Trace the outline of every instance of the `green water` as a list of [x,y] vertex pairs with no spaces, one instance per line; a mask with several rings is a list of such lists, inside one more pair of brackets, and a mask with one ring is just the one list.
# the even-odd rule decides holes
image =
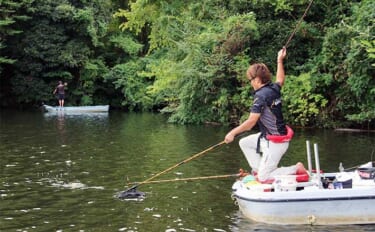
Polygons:
[[[46,115],[40,112],[1,111],[0,127],[0,231],[193,231],[367,231],[375,229],[373,225],[341,227],[281,226],[259,224],[244,218],[230,199],[233,178],[180,182],[145,184],[137,189],[146,193],[146,198],[142,201],[120,201],[114,195],[130,186],[129,182],[142,181],[222,141],[229,128],[209,125],[187,126],[168,124],[164,116],[156,114],[143,114],[111,112],[103,115]],[[288,165],[301,161],[306,164],[306,139],[319,145],[321,169],[328,171],[336,171],[340,161],[346,167],[350,167],[373,160],[375,155],[375,133],[340,133],[329,130],[295,130],[295,138],[281,164]],[[240,167],[249,168],[238,146],[237,142],[221,146],[160,176],[154,180],[210,176],[236,173]]]

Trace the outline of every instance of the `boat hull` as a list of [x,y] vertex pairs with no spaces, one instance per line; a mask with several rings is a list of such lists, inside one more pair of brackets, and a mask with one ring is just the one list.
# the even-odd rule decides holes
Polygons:
[[109,105],[105,105],[89,106],[77,106],[59,107],[54,107],[46,105],[44,105],[44,109],[48,112],[52,113],[55,112],[74,113],[97,113],[108,112],[109,110]]
[[374,208],[375,202],[375,187],[368,187],[345,189],[322,189],[311,187],[310,190],[279,192],[266,192],[249,190],[241,181],[237,181],[233,186],[233,196],[238,204],[240,210],[246,217],[258,222],[273,224],[301,224],[324,225],[351,224],[371,224],[375,223],[375,212]]

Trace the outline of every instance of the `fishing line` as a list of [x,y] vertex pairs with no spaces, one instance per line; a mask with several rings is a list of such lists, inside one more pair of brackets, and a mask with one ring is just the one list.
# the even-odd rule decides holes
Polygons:
[[289,37],[287,41],[284,46],[286,48],[287,48],[290,42],[294,36],[299,27],[310,8],[313,2],[313,0],[311,0],[309,4],[305,10],[304,14],[303,15],[300,19],[298,23]]

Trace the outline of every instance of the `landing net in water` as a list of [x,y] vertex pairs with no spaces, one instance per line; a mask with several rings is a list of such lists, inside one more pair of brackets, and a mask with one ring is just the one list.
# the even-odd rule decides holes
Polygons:
[[136,188],[132,188],[132,189],[121,192],[117,195],[118,198],[122,200],[140,200],[145,198],[145,193],[137,190]]

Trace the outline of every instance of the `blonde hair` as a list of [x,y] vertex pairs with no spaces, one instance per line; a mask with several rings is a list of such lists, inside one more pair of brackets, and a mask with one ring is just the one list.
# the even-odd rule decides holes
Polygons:
[[263,84],[271,82],[271,74],[268,68],[265,64],[261,63],[255,63],[249,67],[246,73],[248,79],[253,79],[257,77],[259,77],[262,83]]

